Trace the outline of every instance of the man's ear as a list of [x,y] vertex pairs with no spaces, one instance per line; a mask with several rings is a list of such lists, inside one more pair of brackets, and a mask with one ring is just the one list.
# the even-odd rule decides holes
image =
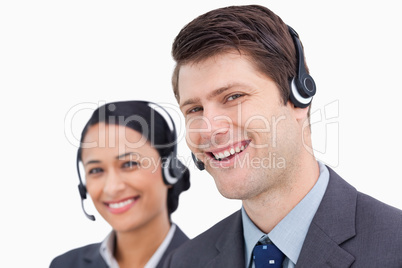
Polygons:
[[287,102],[287,106],[292,110],[296,120],[300,123],[302,123],[309,118],[308,117],[309,110],[311,106],[309,105],[308,107],[302,108],[296,107],[290,100]]

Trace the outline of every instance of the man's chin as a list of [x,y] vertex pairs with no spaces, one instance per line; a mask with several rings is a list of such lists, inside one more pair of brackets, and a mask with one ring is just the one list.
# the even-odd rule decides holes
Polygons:
[[248,195],[244,180],[245,180],[245,176],[241,176],[237,170],[236,173],[226,173],[222,172],[214,173],[210,173],[214,180],[217,188],[221,195],[229,199],[236,199],[241,200],[246,199]]
[[218,190],[222,196],[228,199],[235,200],[245,200],[249,198],[249,194],[247,192],[243,191],[239,191],[239,189],[235,189],[231,187],[221,187],[217,186],[218,188]]

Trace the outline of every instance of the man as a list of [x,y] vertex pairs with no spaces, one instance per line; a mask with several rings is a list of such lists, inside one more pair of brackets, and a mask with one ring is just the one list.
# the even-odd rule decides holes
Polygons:
[[220,193],[227,198],[242,200],[242,208],[174,252],[166,263],[167,267],[374,267],[402,267],[402,212],[357,191],[332,170],[316,160],[311,151],[312,144],[309,123],[309,109],[315,90],[314,80],[308,75],[308,69],[304,62],[303,50],[297,33],[271,11],[264,7],[251,5],[227,7],[211,11],[197,18],[184,27],[174,41],[172,53],[177,64],[173,76],[174,92],[186,120],[187,142],[199,169],[205,168],[213,177]]

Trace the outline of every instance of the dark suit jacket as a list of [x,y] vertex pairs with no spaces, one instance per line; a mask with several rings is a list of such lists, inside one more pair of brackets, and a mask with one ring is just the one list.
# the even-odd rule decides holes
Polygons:
[[[101,243],[96,243],[72,250],[61,255],[55,258],[50,264],[50,268],[107,268],[107,265],[100,254],[100,247]],[[181,230],[177,225],[176,230],[170,243],[158,264],[156,268],[161,268],[164,261],[170,252],[171,252],[189,239]]]
[[[308,230],[296,267],[318,268],[329,267],[339,268],[354,267],[369,268],[373,267],[390,268],[402,268],[402,211],[385,204],[359,192],[336,174],[333,170],[329,169],[330,179],[326,192]],[[169,255],[164,266],[176,268],[185,267],[228,267],[232,268],[245,266],[244,247],[241,212],[237,211],[202,234],[185,244]]]

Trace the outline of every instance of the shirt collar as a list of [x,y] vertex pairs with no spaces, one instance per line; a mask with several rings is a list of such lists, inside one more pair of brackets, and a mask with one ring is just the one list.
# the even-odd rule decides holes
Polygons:
[[164,240],[144,267],[145,268],[153,268],[157,266],[160,260],[165,252],[171,241],[173,239],[174,233],[176,229],[176,225],[174,224],[172,224],[170,229]]
[[[116,235],[114,231],[111,231],[108,235],[102,242],[100,248],[100,253],[102,257],[106,263],[110,268],[119,268],[119,266],[113,255],[115,247]],[[169,230],[169,231],[164,240],[147,263],[144,268],[156,267],[173,238],[176,226],[173,222]]]
[[[314,216],[323,197],[327,187],[329,179],[329,172],[326,166],[318,161],[320,172],[319,177],[316,183],[306,196],[280,221],[268,235],[271,240],[286,256],[292,262],[296,264],[309,227]],[[243,207],[242,208],[243,232],[244,236],[246,256],[246,268],[249,265],[253,249],[255,245],[264,233],[256,227],[247,214]]]
[[113,255],[115,246],[116,236],[115,232],[113,231],[112,230],[102,242],[100,248],[100,253],[102,257],[106,263],[108,267],[113,268],[119,268],[119,266]]

